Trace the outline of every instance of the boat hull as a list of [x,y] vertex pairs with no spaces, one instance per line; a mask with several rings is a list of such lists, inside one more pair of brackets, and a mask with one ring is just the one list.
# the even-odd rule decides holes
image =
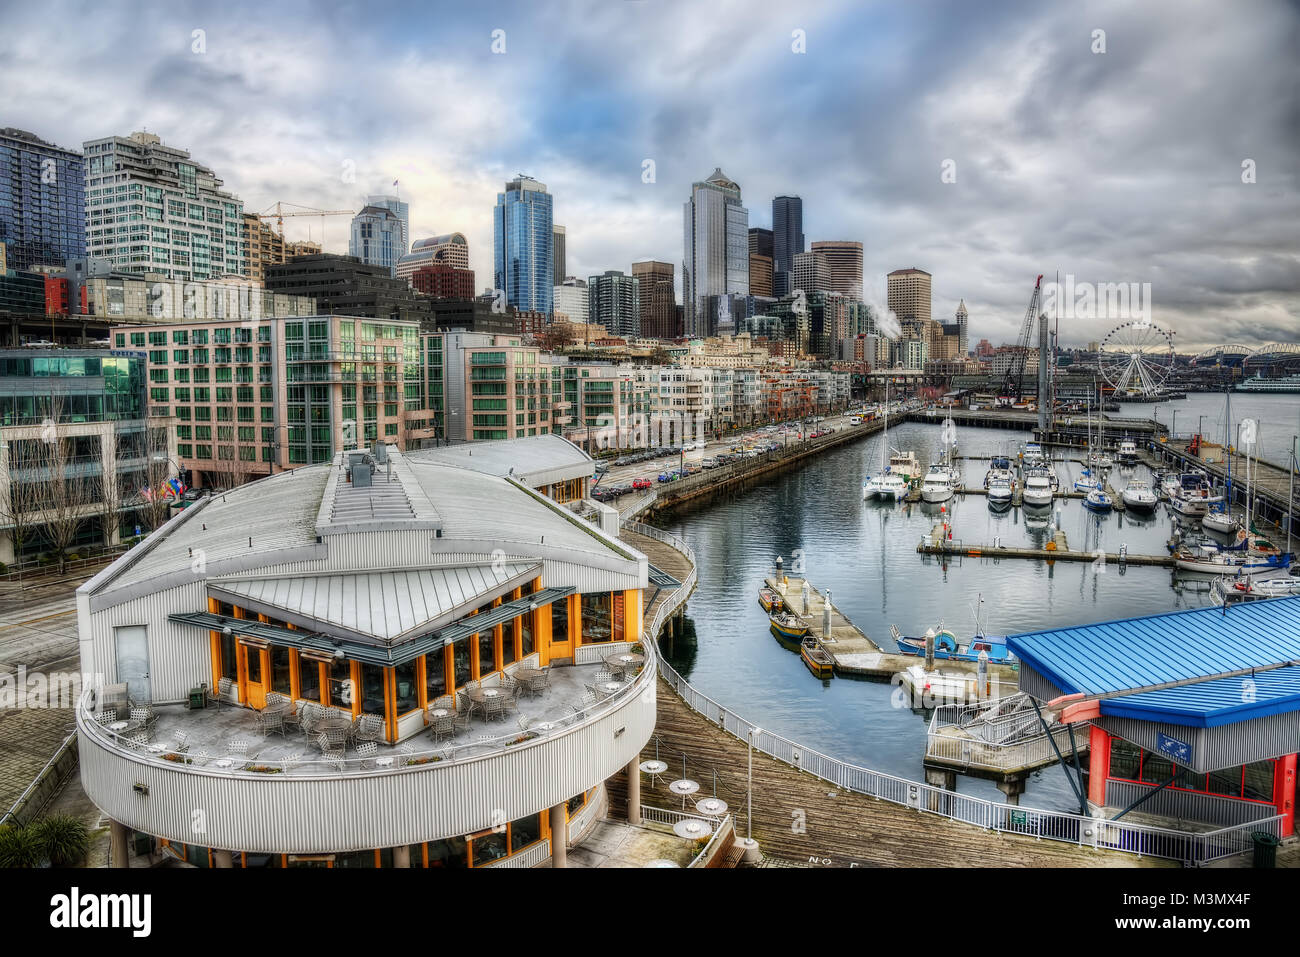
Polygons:
[[922,500],[927,503],[932,504],[936,504],[948,501],[953,497],[954,491],[951,487],[941,486],[935,486],[927,487],[923,486],[921,492]]
[[800,640],[808,634],[808,627],[804,624],[797,625],[778,621],[774,618],[770,620],[771,630],[781,637],[793,640]]
[[1121,493],[1121,498],[1126,508],[1132,509],[1136,511],[1153,511],[1157,507],[1158,499],[1152,493],[1149,497],[1132,495]]

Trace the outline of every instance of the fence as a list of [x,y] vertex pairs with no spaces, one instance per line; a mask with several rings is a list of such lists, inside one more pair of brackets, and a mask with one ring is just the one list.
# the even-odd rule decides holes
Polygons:
[[1043,729],[1036,713],[1029,708],[1017,705],[1017,698],[1027,704],[1027,696],[1022,692],[1000,701],[1000,708],[1004,713],[992,717],[987,703],[972,705],[940,705],[933,713],[927,733],[927,757],[967,767],[995,770],[1007,770],[1031,767],[1056,760],[1056,751],[1052,746],[1053,739],[1060,752],[1068,755],[1072,750],[1069,727],[1059,725],[1051,730],[1051,739]]
[[23,825],[31,822],[58,792],[66,780],[76,771],[78,764],[77,732],[75,728],[65,739],[42,770],[7,812],[0,819],[0,824],[11,823]]

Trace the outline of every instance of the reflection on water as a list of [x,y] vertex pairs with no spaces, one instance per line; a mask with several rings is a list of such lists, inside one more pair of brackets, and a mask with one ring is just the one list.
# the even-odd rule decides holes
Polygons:
[[[991,510],[984,495],[959,495],[940,506],[878,504],[861,500],[860,482],[880,461],[882,439],[877,435],[767,482],[734,499],[675,513],[663,524],[692,544],[699,560],[699,586],[687,609],[698,642],[674,648],[673,663],[696,688],[757,724],[836,757],[882,771],[920,779],[927,719],[891,704],[889,683],[842,679],[816,681],[792,650],[772,636],[756,593],[779,554],[788,569],[801,560],[811,581],[872,639],[892,651],[889,625],[911,634],[941,623],[962,633],[971,629],[978,600],[982,598],[982,621],[988,633],[1021,632],[1208,605],[1209,593],[1179,587],[1169,568],[1118,566],[1116,553],[1125,544],[1129,554],[1164,554],[1172,523],[1163,504],[1155,515],[1089,513],[1078,500],[1057,500],[1051,509]],[[1058,521],[1071,550],[1105,551],[1105,560],[1079,563],[977,558],[943,559],[917,554],[917,543],[946,516],[955,538],[971,546],[1001,538],[1003,544],[1042,547]],[[1013,453],[1024,436],[1001,430],[962,429],[959,437],[965,483],[981,488],[989,455]],[[1023,803],[1069,808],[1070,790],[1058,768],[1050,768],[1032,780]],[[939,453],[939,429],[912,423],[890,430],[890,446],[913,450],[926,462]],[[993,799],[1001,798],[991,783],[959,776],[958,790]],[[1071,482],[1078,463],[1058,463],[1063,488]],[[1129,478],[1116,470],[1110,481],[1118,492]],[[1132,477],[1150,478],[1140,466]]]

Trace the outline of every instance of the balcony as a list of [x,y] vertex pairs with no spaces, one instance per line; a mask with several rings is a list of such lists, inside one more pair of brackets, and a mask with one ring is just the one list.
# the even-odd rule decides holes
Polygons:
[[[520,697],[517,711],[489,724],[474,716],[468,728],[437,744],[422,730],[397,746],[380,743],[374,756],[360,756],[349,744],[341,761],[326,761],[300,731],[265,737],[257,731],[257,712],[235,705],[192,712],[177,704],[157,707],[158,720],[149,743],[137,744],[99,724],[93,717],[90,691],[76,710],[84,789],[97,806],[127,826],[176,841],[193,841],[192,808],[205,809],[205,841],[212,846],[270,853],[320,853],[394,846],[469,833],[491,826],[503,812],[510,821],[551,807],[608,777],[635,758],[652,733],[655,720],[655,655],[650,645],[641,671],[593,704],[583,707],[583,695],[607,656],[629,649],[628,643],[578,646],[575,665],[551,669],[551,688],[536,698]],[[417,711],[398,720],[421,728],[424,717]],[[229,745],[238,739],[249,743],[245,757],[237,756]],[[179,731],[186,735],[185,751],[173,751]]]

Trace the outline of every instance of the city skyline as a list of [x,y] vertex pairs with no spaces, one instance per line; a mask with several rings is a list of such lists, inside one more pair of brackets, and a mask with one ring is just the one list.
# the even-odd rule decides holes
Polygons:
[[[525,7],[432,13],[412,6],[374,15],[376,30],[348,44],[393,46],[393,53],[359,73],[328,66],[341,42],[319,26],[249,6],[222,13],[180,6],[129,28],[106,10],[77,13],[87,33],[102,38],[59,75],[33,69],[66,17],[16,9],[1,45],[0,75],[13,94],[4,122],[66,148],[143,128],[202,159],[251,212],[280,201],[354,210],[398,179],[411,211],[410,239],[464,231],[476,275],[491,277],[491,204],[503,181],[522,169],[546,182],[570,235],[569,274],[590,275],[645,259],[681,261],[679,203],[705,171],[719,166],[743,184],[753,226],[765,227],[772,197],[802,196],[807,241],[840,238],[864,242],[864,299],[883,305],[887,272],[914,263],[935,275],[935,316],[950,316],[963,298],[978,336],[1013,342],[1036,274],[1075,276],[1082,282],[1152,282],[1155,321],[1174,331],[1181,349],[1228,340],[1252,343],[1293,338],[1300,315],[1296,189],[1285,159],[1297,145],[1287,111],[1293,89],[1280,56],[1296,17],[1281,4],[1257,3],[1249,16],[1221,17],[1208,5],[1180,6],[1178,19],[1103,3],[1072,13],[1015,5],[990,19],[951,5],[932,19],[906,10],[862,12],[843,7],[790,17],[778,10],[699,25],[688,42],[681,39],[682,5],[584,6],[561,33]],[[771,140],[772,98],[726,97],[723,67],[697,67],[699,50],[727,41],[755,61],[735,66],[781,100],[784,84],[818,79],[818,96]],[[1066,346],[1101,338],[1114,322],[1081,319],[1060,330]],[[932,51],[939,66],[919,79],[889,38]],[[854,76],[834,54],[873,35],[864,76]],[[321,238],[321,220],[305,216],[286,225],[287,239]],[[345,251],[347,220],[324,220],[325,249]],[[106,71],[129,29],[134,71]],[[1143,77],[1151,71],[1184,78],[1155,91]],[[653,60],[631,54],[638,37],[653,40]],[[504,105],[511,95],[527,99],[522,123]],[[641,94],[657,104],[639,116],[627,108]],[[434,103],[417,92],[431,83],[448,88]],[[1095,28],[1109,37],[1106,53],[1093,52]],[[758,161],[745,142],[773,142]],[[1256,183],[1242,183],[1244,160],[1254,163]],[[494,30],[503,30],[504,53],[493,53]],[[942,182],[945,161],[952,160],[955,182]],[[545,69],[559,52],[566,69]]]

